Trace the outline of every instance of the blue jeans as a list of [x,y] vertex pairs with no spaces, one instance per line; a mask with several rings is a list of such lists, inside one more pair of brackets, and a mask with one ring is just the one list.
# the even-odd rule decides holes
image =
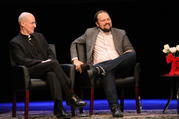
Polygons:
[[130,52],[125,54],[124,54],[120,56],[115,59],[102,62],[95,65],[96,66],[101,66],[106,72],[106,76],[102,77],[102,80],[104,85],[104,89],[108,102],[110,106],[118,104],[118,98],[116,86],[115,81],[116,76],[119,77],[124,77],[129,75],[130,70],[132,70],[136,62],[136,53],[134,52]]

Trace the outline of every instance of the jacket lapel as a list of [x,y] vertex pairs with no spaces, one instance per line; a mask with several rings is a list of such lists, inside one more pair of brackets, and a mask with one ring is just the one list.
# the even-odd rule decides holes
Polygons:
[[90,34],[91,37],[89,39],[87,44],[90,44],[88,45],[87,46],[87,59],[88,59],[87,63],[92,63],[93,57],[92,59],[93,53],[93,52],[96,41],[97,36],[99,32],[99,29],[97,28],[95,28]]
[[93,50],[96,42],[97,36],[99,32],[99,29],[97,28],[94,30],[94,33],[91,33],[95,35],[92,35],[91,40],[91,49]]
[[114,45],[116,50],[120,55],[120,52],[118,48],[119,42],[118,43],[119,39],[118,41],[119,36],[117,34],[114,30],[113,28],[111,31],[113,39]]

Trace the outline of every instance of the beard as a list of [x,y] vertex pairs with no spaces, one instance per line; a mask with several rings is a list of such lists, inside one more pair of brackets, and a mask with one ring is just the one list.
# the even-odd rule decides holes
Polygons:
[[109,29],[105,29],[104,27],[104,29],[100,28],[103,32],[110,32],[111,30],[111,26]]
[[111,30],[111,26],[109,23],[107,23],[103,26],[109,25],[110,27],[110,28],[107,29],[105,28],[102,29],[100,26],[100,29],[104,32],[110,32]]

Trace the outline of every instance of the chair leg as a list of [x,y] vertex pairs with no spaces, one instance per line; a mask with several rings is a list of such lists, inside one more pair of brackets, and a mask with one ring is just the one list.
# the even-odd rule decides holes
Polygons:
[[25,95],[25,108],[24,119],[28,119],[28,115],[29,107],[29,90],[26,90]]
[[94,102],[94,87],[92,87],[91,90],[90,103],[90,115],[93,115]]
[[83,107],[80,107],[79,109],[79,113],[82,114],[83,112]]
[[75,108],[71,106],[71,109],[72,117],[76,116],[76,113]]
[[[84,99],[83,93],[83,89],[81,87],[80,90],[80,98],[83,99]],[[83,107],[80,107],[79,110],[80,114],[84,113],[83,112]]]
[[121,89],[121,93],[120,96],[121,94],[120,99],[120,108],[121,112],[124,112],[124,91],[125,90]]
[[174,83],[173,80],[170,79],[169,82],[170,80],[170,88],[169,97],[167,102],[163,111],[163,113],[167,113],[166,112],[169,106],[173,96],[174,87]]
[[177,114],[179,114],[179,88],[177,86],[177,96],[176,94],[177,100]]
[[[72,105],[71,108],[72,117],[76,116],[76,107],[75,109]],[[70,88],[71,92],[75,93],[74,92],[73,84],[71,90]]]
[[16,91],[13,91],[13,95],[12,104],[12,117],[16,117]]
[[141,109],[142,107],[140,101],[139,88],[137,87],[135,87],[135,91],[136,99],[136,107],[137,113],[141,113]]

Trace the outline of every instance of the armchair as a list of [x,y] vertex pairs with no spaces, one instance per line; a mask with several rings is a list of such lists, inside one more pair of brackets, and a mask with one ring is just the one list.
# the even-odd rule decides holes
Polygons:
[[[132,75],[133,76],[118,79],[114,80],[116,81],[117,88],[120,88],[121,93],[119,94],[121,94],[120,103],[120,109],[123,113],[124,109],[124,94],[125,90],[124,90],[125,88],[134,87],[135,96],[136,104],[136,109],[137,113],[141,113],[141,107],[139,91],[139,87],[140,73],[140,63],[136,63],[135,68],[134,66],[134,71]],[[81,82],[83,87],[84,87],[84,84],[88,84],[86,82],[90,83],[90,85],[88,85],[90,88],[90,112],[89,112],[91,116],[93,114],[94,100],[94,89],[98,87],[100,87],[100,82],[95,81],[93,78],[89,80],[88,81],[83,79],[85,77],[81,76],[82,80],[80,80],[80,84]],[[77,51],[79,60],[85,63],[86,63],[87,59],[86,58],[86,48],[84,44],[76,44]]]
[[[16,94],[18,91],[22,91],[25,92],[25,104],[24,115],[24,119],[28,119],[29,106],[29,102],[30,92],[31,90],[40,89],[40,90],[45,88],[46,90],[47,86],[47,85],[45,81],[40,79],[34,79],[30,78],[29,73],[26,67],[24,66],[17,66],[14,61],[11,54],[11,50],[10,52],[10,60],[12,68],[11,72],[12,74],[13,94],[12,99],[13,97],[12,104],[12,117],[16,117]],[[75,72],[74,69],[74,65],[70,64],[62,64],[62,66],[66,74],[69,76],[71,85],[71,89],[73,89],[74,79]],[[49,44],[50,48],[51,48],[55,55],[56,57],[55,45],[53,44]],[[74,110],[72,109],[73,112],[71,113],[74,113]]]

